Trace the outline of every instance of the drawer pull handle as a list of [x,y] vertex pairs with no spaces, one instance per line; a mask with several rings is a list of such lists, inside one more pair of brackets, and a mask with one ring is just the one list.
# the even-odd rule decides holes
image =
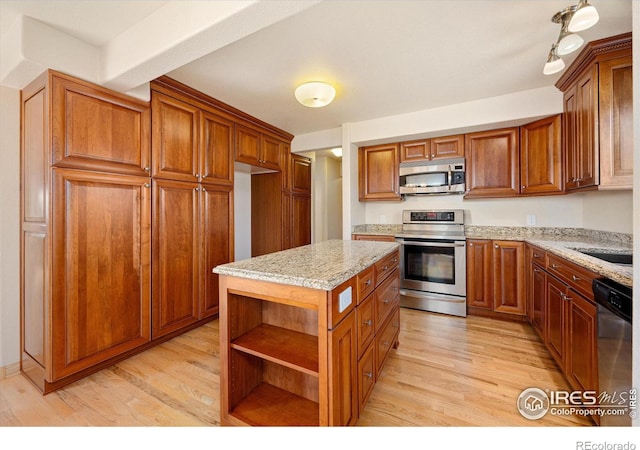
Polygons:
[[540,258],[541,256],[541,255],[534,253],[533,256],[535,258]]
[[534,268],[533,271],[535,273],[541,272],[541,270],[536,268]]
[[386,264],[383,269],[383,270],[387,271],[385,270],[388,270],[388,266]]
[[551,264],[551,267],[554,268],[559,268],[560,266],[556,264]]
[[572,275],[572,277],[573,281],[577,281],[581,280],[581,278],[574,275]]
[[373,373],[371,371],[368,371],[364,372],[364,374],[367,378],[372,379],[373,377]]
[[388,304],[389,302],[389,300],[385,298],[383,301],[383,304]]
[[368,280],[367,280],[365,284],[367,285],[365,286],[370,286],[372,282],[372,280],[370,279]]
[[371,326],[372,325],[372,321],[370,318],[369,320],[363,321],[363,324],[367,326]]

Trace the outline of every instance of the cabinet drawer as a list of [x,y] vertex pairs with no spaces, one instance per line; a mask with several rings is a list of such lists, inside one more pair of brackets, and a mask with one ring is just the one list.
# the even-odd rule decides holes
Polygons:
[[400,281],[398,276],[398,270],[397,270],[389,276],[375,291],[375,319],[376,327],[380,327],[389,315],[399,304],[399,287]]
[[540,248],[528,245],[528,254],[527,256],[529,260],[529,265],[534,263],[544,267],[546,263],[546,259],[547,255],[546,251],[540,249]]
[[593,279],[598,277],[598,275],[586,269],[568,261],[563,258],[548,254],[547,257],[547,271],[565,282],[571,287],[585,296],[589,299],[593,300],[592,283]]
[[400,321],[399,318],[399,308],[396,308],[394,312],[389,319],[383,326],[381,330],[376,336],[376,343],[377,375],[379,375],[384,364],[386,358],[391,348],[396,346],[397,339],[399,332]]
[[375,358],[376,354],[374,345],[370,345],[358,363],[358,387],[359,407],[361,412],[372,391],[376,381],[376,369]]
[[376,285],[379,285],[395,268],[399,267],[399,252],[396,250],[379,261],[375,265],[376,281]]
[[359,304],[374,290],[375,286],[375,266],[373,265],[359,273],[357,277],[357,289],[358,291],[357,296],[358,300],[357,303]]
[[358,354],[360,358],[366,348],[372,341],[374,337],[375,323],[375,294],[372,294],[356,308]]

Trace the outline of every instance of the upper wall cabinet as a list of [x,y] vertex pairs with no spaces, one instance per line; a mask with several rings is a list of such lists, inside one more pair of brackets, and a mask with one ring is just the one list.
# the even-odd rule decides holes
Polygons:
[[508,128],[499,130],[493,130],[466,134],[467,186],[467,192],[466,197],[506,197],[519,195],[519,164],[518,128]]
[[633,134],[632,87],[632,41],[631,32],[588,43],[555,85],[564,93],[564,134],[566,185],[567,191],[589,188],[612,189],[632,189]]
[[234,122],[223,114],[192,101],[177,98],[152,90],[152,107],[153,111],[152,138],[153,164],[152,177],[194,182],[204,182],[233,185],[233,155]]
[[274,170],[281,170],[280,164],[281,154],[283,154],[288,143],[263,133],[256,128],[242,125],[237,125],[236,132],[236,147],[235,160],[239,162]]
[[384,200],[393,200],[398,201],[402,199],[399,192],[399,144],[395,143],[359,148],[359,201]]
[[520,193],[534,195],[555,194],[563,192],[563,187],[561,143],[561,115],[556,115],[524,125],[520,127],[520,178],[521,186]]
[[428,160],[459,157],[465,157],[464,139],[464,135],[456,135],[452,136],[446,136],[420,140],[410,141],[400,143],[400,162],[424,161]]
[[81,169],[123,173],[134,175],[148,176],[150,153],[149,131],[151,114],[149,104],[95,85],[51,70],[49,74],[51,90],[51,162],[54,166]]

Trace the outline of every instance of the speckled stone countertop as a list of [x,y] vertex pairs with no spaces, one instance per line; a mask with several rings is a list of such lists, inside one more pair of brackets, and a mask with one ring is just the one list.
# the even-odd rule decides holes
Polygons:
[[388,242],[330,240],[304,246],[217,266],[213,269],[214,273],[277,283],[330,291],[342,283],[376,262],[399,247],[399,244]]
[[[632,287],[633,281],[632,267],[614,264],[581,253],[577,250],[596,250],[606,253],[619,253],[632,254],[632,235],[623,233],[617,233],[577,228],[527,227],[515,227],[507,226],[503,227],[487,226],[465,226],[465,234],[468,239],[515,240],[527,242],[544,250],[562,257],[605,277],[609,278],[626,286]],[[389,235],[397,234],[401,231],[402,225],[382,224],[384,225],[368,224],[355,226],[351,229],[354,234]]]

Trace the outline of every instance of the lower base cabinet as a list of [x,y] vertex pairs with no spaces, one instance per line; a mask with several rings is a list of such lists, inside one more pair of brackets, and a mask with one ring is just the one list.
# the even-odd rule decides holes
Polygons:
[[572,389],[582,391],[591,390],[598,391],[597,318],[597,308],[587,289],[596,275],[574,265],[556,256],[548,254],[539,248],[529,246],[530,263],[529,292],[529,300],[533,306],[530,309],[530,321],[545,343],[547,348],[567,379]]
[[[342,426],[355,424],[373,388],[391,348],[397,347],[399,331],[399,290],[392,287],[399,285],[399,270],[395,268],[380,275],[377,282],[373,265],[330,291],[294,286],[220,274],[220,302],[221,425],[282,426]],[[377,326],[375,308],[379,292],[383,297],[384,311],[381,326]],[[339,308],[339,294],[350,288],[353,294],[353,301],[345,308]],[[398,256],[397,250],[391,259],[397,266]]]

